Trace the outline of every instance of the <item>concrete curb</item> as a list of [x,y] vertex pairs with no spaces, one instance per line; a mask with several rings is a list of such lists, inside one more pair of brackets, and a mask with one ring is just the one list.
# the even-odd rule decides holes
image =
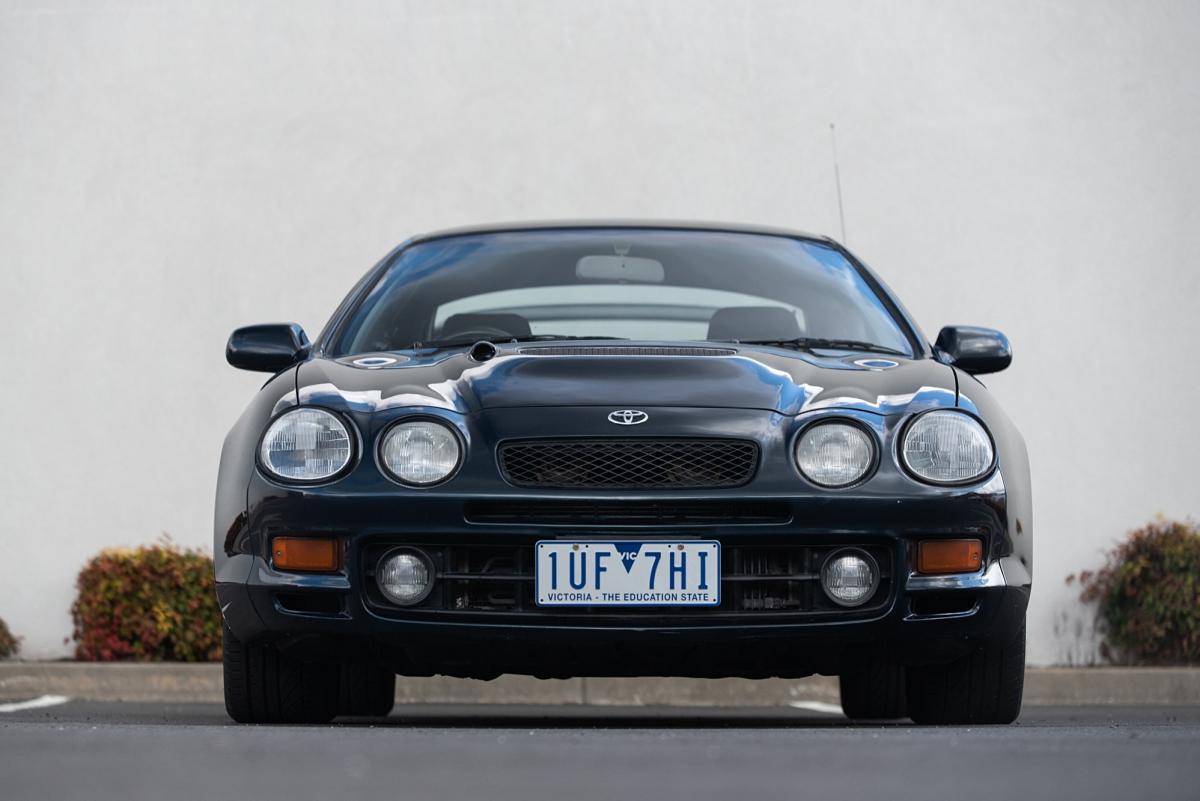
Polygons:
[[[506,676],[491,682],[445,678],[401,678],[396,686],[398,704],[575,704],[621,706],[740,707],[781,706],[797,702],[840,703],[836,678],[820,676],[797,680],[691,679],[595,679],[541,680],[519,676]],[[45,695],[59,695],[92,701],[222,703],[222,668],[217,664],[137,663],[0,662],[0,701],[22,700]],[[1200,705],[1200,668],[1029,668],[1026,674],[1025,701],[1026,705]]]

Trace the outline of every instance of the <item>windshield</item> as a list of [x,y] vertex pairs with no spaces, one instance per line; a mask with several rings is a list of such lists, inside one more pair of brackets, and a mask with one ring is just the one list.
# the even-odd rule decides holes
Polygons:
[[487,339],[574,337],[617,338],[646,341],[731,341],[844,340],[870,344],[909,355],[912,350],[901,326],[858,269],[835,248],[817,242],[772,235],[702,231],[645,229],[577,229],[491,233],[455,236],[418,243],[401,251],[342,325],[327,348],[333,357]]

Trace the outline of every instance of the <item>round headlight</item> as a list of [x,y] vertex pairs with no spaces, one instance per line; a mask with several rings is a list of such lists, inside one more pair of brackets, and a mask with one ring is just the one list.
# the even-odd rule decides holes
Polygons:
[[431,485],[446,479],[456,470],[461,458],[461,448],[458,436],[445,425],[427,420],[419,420],[395,425],[385,434],[380,451],[380,459],[386,470],[403,483],[419,486]]
[[376,573],[376,581],[381,592],[390,600],[399,605],[412,605],[424,599],[428,594],[432,586],[432,571],[427,557],[415,550],[403,550],[390,552],[380,561]]
[[821,578],[822,585],[828,597],[836,603],[843,606],[858,606],[870,598],[877,586],[878,573],[873,560],[863,552],[855,551],[842,551],[829,558],[822,567]]
[[859,481],[870,469],[874,460],[874,447],[872,439],[865,430],[856,425],[838,422],[818,423],[804,431],[796,446],[796,461],[801,472],[810,482],[827,487],[844,487]]
[[302,408],[287,413],[276,419],[267,430],[260,445],[260,462],[265,469],[276,477],[292,481],[320,481],[334,476],[347,466],[352,456],[352,441],[346,426],[337,416],[318,408]]
[[920,415],[912,423],[905,434],[901,451],[904,466],[918,478],[934,484],[962,484],[978,479],[991,469],[994,459],[994,451],[990,437],[979,421],[965,413],[948,410],[937,410]]

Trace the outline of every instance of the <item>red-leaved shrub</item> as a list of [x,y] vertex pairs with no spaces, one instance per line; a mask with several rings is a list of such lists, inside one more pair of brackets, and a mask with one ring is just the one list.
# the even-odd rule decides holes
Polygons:
[[1127,539],[1108,555],[1105,565],[1097,572],[1086,571],[1080,574],[1081,600],[1098,604],[1098,627],[1105,639],[1101,647],[1101,654],[1113,662],[1153,665],[1200,664],[1200,531],[1195,524],[1158,520],[1130,533]]
[[6,659],[17,655],[19,648],[19,639],[12,634],[4,620],[0,618],[0,659]]
[[78,596],[72,607],[77,659],[91,661],[215,661],[221,659],[221,617],[215,594],[212,559],[197,551],[183,550],[168,542],[154,546],[104,550],[84,566],[77,579]]

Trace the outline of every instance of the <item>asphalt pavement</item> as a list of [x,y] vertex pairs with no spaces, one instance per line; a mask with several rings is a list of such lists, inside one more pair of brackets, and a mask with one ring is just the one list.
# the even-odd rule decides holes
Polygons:
[[71,702],[35,708],[0,706],[0,797],[9,801],[28,799],[253,799],[437,799],[501,801],[508,799],[735,799],[919,799],[968,797],[972,799],[1200,799],[1200,707],[1028,707],[1016,725],[1004,727],[923,727],[895,724],[852,724],[830,708],[723,709],[555,706],[402,706],[386,720],[354,720],[327,726],[264,727],[232,725],[220,706]]

